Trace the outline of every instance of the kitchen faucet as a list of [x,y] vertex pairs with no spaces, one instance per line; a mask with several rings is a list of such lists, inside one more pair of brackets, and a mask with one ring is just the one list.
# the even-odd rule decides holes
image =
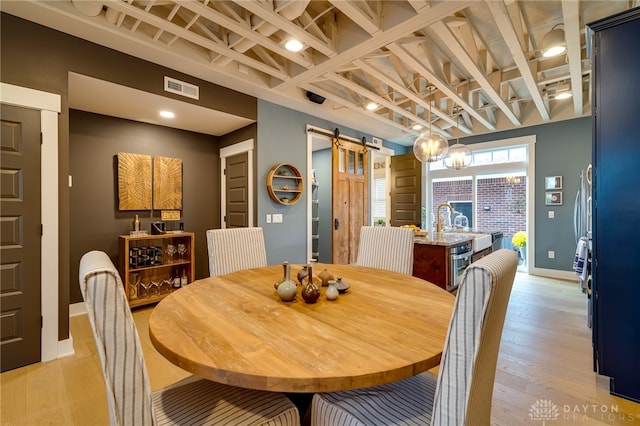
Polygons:
[[444,226],[442,222],[442,217],[440,214],[440,210],[442,206],[446,207],[450,210],[450,214],[451,214],[455,213],[451,205],[447,203],[442,203],[437,206],[437,208],[436,212],[438,216],[438,219],[436,227],[436,232],[442,232]]

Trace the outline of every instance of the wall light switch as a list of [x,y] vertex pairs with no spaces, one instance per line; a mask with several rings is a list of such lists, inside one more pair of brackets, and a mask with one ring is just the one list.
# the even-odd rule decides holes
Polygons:
[[555,216],[555,214],[553,210],[549,210],[548,213],[548,218],[553,219]]
[[272,216],[271,214],[267,214],[266,217],[266,223],[272,223]]
[[550,259],[554,259],[555,257],[555,251],[551,250],[549,251],[548,252],[548,258]]
[[282,223],[283,221],[283,215],[281,214],[273,214],[273,223]]

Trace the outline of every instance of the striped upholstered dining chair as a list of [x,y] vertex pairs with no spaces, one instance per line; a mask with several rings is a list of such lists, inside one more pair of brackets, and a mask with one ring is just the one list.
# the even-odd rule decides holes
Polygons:
[[401,381],[370,388],[314,395],[312,406],[312,426],[401,425],[441,426],[490,425],[492,395],[494,383],[497,358],[507,306],[517,267],[517,256],[513,250],[502,249],[479,260],[468,267],[463,276],[458,292],[446,340],[438,377],[426,372]]
[[384,227],[362,226],[360,232],[360,237],[357,258],[355,264],[363,266],[392,271],[410,275],[412,274],[413,264],[414,231],[408,228],[392,227]]
[[209,268],[210,276],[215,276],[227,274],[240,270],[267,266],[267,261],[263,230],[261,227],[251,227],[247,228],[239,228],[211,229],[206,232],[209,261]]
[[294,404],[282,394],[245,389],[221,384],[192,376],[165,388],[151,392],[150,386],[140,341],[119,275],[109,257],[102,251],[90,251],[81,258],[79,272],[81,288],[102,366],[105,381],[111,425],[127,426],[152,425],[220,425],[224,424],[241,425],[299,425],[299,414]]

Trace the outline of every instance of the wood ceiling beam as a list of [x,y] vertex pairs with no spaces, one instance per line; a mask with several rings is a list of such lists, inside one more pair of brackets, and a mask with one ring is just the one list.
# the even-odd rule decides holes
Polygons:
[[429,1],[427,0],[407,0],[408,2],[413,8],[417,12],[426,7],[429,7]]
[[526,87],[543,121],[550,121],[550,116],[549,112],[545,106],[535,78],[530,67],[529,61],[522,48],[520,41],[523,37],[517,33],[506,7],[502,1],[490,1],[486,3],[506,44],[513,57],[515,63],[519,70]]
[[281,80],[286,80],[290,78],[288,74],[284,73],[265,64],[227,47],[218,42],[213,41],[186,29],[140,9],[125,2],[119,1],[109,2],[109,7],[133,17],[135,19],[140,19],[152,26],[163,29],[169,33],[177,35],[183,39],[219,54],[228,56],[240,63],[256,69]]
[[[363,60],[357,60],[353,62],[366,73],[390,87],[416,104],[421,106],[426,110],[428,106],[424,99],[413,91],[404,86],[397,81],[384,74]],[[432,113],[455,127],[456,121],[438,108],[431,107]],[[472,133],[470,129],[464,126],[459,129],[468,134]]]
[[278,43],[254,30],[244,21],[240,22],[198,2],[181,2],[180,5],[186,9],[236,33],[241,36],[285,58],[306,68],[312,68],[313,62],[295,52],[291,52]]
[[303,43],[330,58],[334,57],[338,54],[333,47],[315,37],[297,25],[274,11],[272,7],[270,9],[267,3],[263,2],[240,0],[231,0],[239,6],[280,28],[288,34],[299,39]]
[[453,34],[448,26],[441,21],[432,24],[429,28],[430,32],[441,40],[442,43],[448,47],[458,60],[481,86],[483,90],[492,101],[515,126],[520,126],[521,122],[493,87],[483,71],[476,65],[472,57],[471,57]]
[[367,32],[372,35],[380,31],[380,23],[379,16],[375,17],[373,13],[370,9],[366,11],[359,6],[365,6],[367,2],[361,2],[338,0],[329,0],[331,4],[337,8],[356,24]]
[[325,75],[329,80],[357,93],[367,99],[375,102],[389,110],[393,111],[401,116],[406,117],[425,126],[431,126],[432,130],[440,133],[444,136],[450,137],[451,135],[438,127],[431,125],[429,116],[426,120],[402,108],[394,103],[389,101],[352,81],[344,77],[334,73],[328,73]]
[[[366,40],[317,65],[312,70],[307,70],[273,88],[280,91],[296,87],[316,77],[333,71],[334,69],[361,57],[368,52],[372,52],[407,35],[441,19],[446,16],[453,14],[473,3],[473,0],[467,0],[459,1],[450,0],[441,2],[430,8],[423,8],[413,16],[394,26],[378,33]],[[237,2],[242,6],[245,2],[240,0],[232,0]]]
[[342,97],[320,87],[315,85],[305,83],[301,85],[302,89],[310,91],[324,97],[328,100],[348,109],[352,110],[378,121],[379,121],[385,124],[401,130],[407,135],[412,134],[417,136],[420,132],[410,131],[403,125],[374,112],[364,110],[356,105],[352,102],[343,98]]
[[437,78],[435,74],[430,70],[426,68],[423,64],[410,53],[401,46],[395,43],[391,43],[386,47],[395,54],[398,58],[406,63],[410,67],[421,75],[426,77],[430,83],[434,85],[447,96],[460,106],[484,126],[490,130],[496,130],[495,125],[491,123],[475,110],[468,102],[463,99],[443,81]]
[[583,112],[583,95],[582,74],[580,33],[579,2],[572,0],[562,0],[562,11],[564,23],[565,38],[567,49],[567,57],[569,65],[569,69],[574,108],[574,112],[577,116],[581,116]]

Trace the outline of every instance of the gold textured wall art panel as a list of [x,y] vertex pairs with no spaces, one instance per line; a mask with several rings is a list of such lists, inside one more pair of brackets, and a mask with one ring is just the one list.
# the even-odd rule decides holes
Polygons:
[[153,157],[154,166],[153,189],[153,209],[165,209],[182,210],[182,162],[180,159],[164,157]]
[[152,157],[148,155],[126,153],[117,153],[118,165],[118,188],[119,210],[150,210],[152,207]]

